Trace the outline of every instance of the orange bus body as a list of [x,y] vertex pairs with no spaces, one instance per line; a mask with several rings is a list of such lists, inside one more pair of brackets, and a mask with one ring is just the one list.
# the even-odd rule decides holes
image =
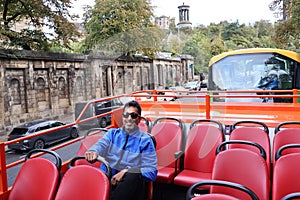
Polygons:
[[[160,92],[166,92],[166,90],[152,90],[142,91],[106,98],[99,100],[89,102],[93,103],[110,99],[117,98],[139,99],[139,93],[141,93],[140,97],[145,96],[145,92],[154,98],[150,101],[140,101],[143,111],[142,115],[152,121],[160,117],[171,116],[182,120],[183,122],[188,124],[197,119],[213,119],[218,120],[225,125],[230,125],[241,120],[251,120],[260,121],[266,123],[269,127],[273,128],[279,123],[287,121],[300,121],[300,103],[296,102],[300,95],[297,94],[299,91],[295,89],[288,91],[294,95],[272,95],[274,98],[279,97],[288,97],[294,99],[293,103],[270,103],[236,102],[212,102],[211,99],[219,97],[230,98],[251,98],[255,97],[260,98],[264,95],[257,95],[260,91],[250,91],[256,94],[255,95],[240,95],[244,93],[249,93],[249,91],[226,91],[218,92],[218,95],[212,95],[213,91],[208,92],[204,91],[200,91],[198,95],[190,95],[195,92],[185,91],[174,91],[174,99],[184,98],[195,98],[203,99],[203,102],[192,102],[162,101],[157,101],[158,97],[164,97],[164,95],[156,95]],[[10,190],[7,179],[7,169],[20,164],[25,161],[21,160],[6,165],[6,160],[5,147],[11,143],[20,141],[22,139],[18,139],[8,142],[0,142],[0,175],[0,199],[7,200]],[[80,119],[81,115],[72,123],[65,126],[69,126],[82,123],[88,120],[92,120],[108,114],[112,114],[112,124],[108,128],[118,127],[122,126],[122,107],[108,113],[82,120]],[[50,149],[55,150],[70,145],[83,139],[83,137],[80,137],[67,142]],[[66,172],[69,160],[63,162],[62,173]],[[45,134],[54,130],[56,129],[41,132],[40,134]],[[186,93],[186,95],[176,95],[179,93]],[[27,137],[22,138],[26,139]]]

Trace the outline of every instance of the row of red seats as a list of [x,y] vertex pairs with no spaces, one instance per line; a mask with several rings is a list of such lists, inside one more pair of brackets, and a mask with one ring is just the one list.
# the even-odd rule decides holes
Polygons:
[[[280,124],[275,128],[275,132],[271,155],[271,150],[270,139],[268,135],[268,130],[267,126],[259,122],[242,121],[231,126],[231,132],[229,137],[229,141],[222,142],[217,149],[217,153],[212,170],[212,175],[211,179],[204,180],[204,182],[208,180],[217,180],[233,182],[247,187],[251,191],[260,199],[276,199],[294,198],[299,197],[300,185],[299,181],[300,175],[297,169],[297,165],[300,161],[299,147],[300,139],[300,131],[299,127],[300,122],[285,122]],[[202,184],[210,188],[210,193],[223,193],[237,196],[241,199],[255,199],[250,196],[237,191],[234,188],[226,189],[215,186],[210,186],[210,184]],[[228,145],[228,150],[221,152],[220,146]],[[260,128],[252,125],[256,123],[263,128]],[[198,158],[194,156],[194,160]],[[196,188],[200,187],[197,184]],[[175,183],[176,177],[173,182]]]
[[[83,157],[75,157],[70,163],[69,168],[65,174],[61,177],[61,167],[62,161],[59,155],[53,151],[45,149],[36,149],[29,152],[26,156],[25,161],[18,174],[13,184],[7,200],[77,200],[88,199],[107,200],[109,199],[110,185],[109,179],[111,171],[109,165],[101,156],[96,159],[107,167],[107,174],[98,169],[89,165],[79,165],[75,166],[75,161],[79,159],[86,159]],[[46,153],[54,157],[54,162],[51,158],[31,156],[36,153]]]
[[[297,165],[300,161],[300,157],[298,153],[292,153],[300,145],[296,144],[300,137],[300,130],[296,128],[285,127],[300,123],[294,122],[286,122],[278,125],[275,130],[275,134],[273,142],[273,156],[270,152],[270,139],[268,135],[268,128],[262,123],[258,122],[259,127],[254,127],[253,122],[243,121],[232,125],[229,140],[225,142],[224,131],[224,127],[220,122],[212,120],[196,120],[191,124],[186,136],[184,133],[184,125],[179,119],[167,117],[168,118],[159,118],[152,123],[151,130],[149,121],[145,117],[140,126],[140,128],[150,133],[155,139],[158,161],[158,172],[157,183],[170,183],[187,187],[190,187],[196,183],[199,184],[196,188],[209,189],[209,192],[214,194],[221,193],[224,195],[235,195],[241,199],[254,199],[253,195],[260,199],[280,199],[287,195],[300,191],[298,186]],[[49,164],[44,163],[44,167],[28,167],[28,162],[25,162],[12,188],[10,199],[23,199],[18,196],[27,195],[33,193],[33,189],[19,188],[28,182],[28,178],[23,177],[34,177],[33,173],[43,174],[42,168],[47,171],[46,179],[49,179],[49,173],[53,167]],[[88,148],[98,140],[101,135],[92,134],[84,140],[77,155],[82,155]],[[219,186],[210,186],[210,184],[202,184],[208,181],[219,181],[223,185],[230,185],[228,189],[224,189]],[[152,199],[152,185],[150,182],[146,199]],[[58,183],[48,186],[49,192],[58,187]],[[39,194],[38,199],[43,199],[40,195],[44,193],[43,189],[36,190]],[[249,192],[244,193],[235,190],[242,187]],[[107,131],[104,129],[94,129],[90,132]],[[29,171],[24,174],[23,167]],[[41,176],[34,182],[39,183]],[[32,158],[32,162],[41,162]],[[26,195],[18,191],[27,191]],[[270,194],[270,188],[272,184],[272,194]],[[54,174],[50,179],[56,179]],[[59,172],[59,166],[55,166]],[[293,145],[283,146],[292,143]],[[59,184],[61,189],[63,184]],[[58,159],[57,163],[62,162]],[[29,199],[37,199],[33,197]]]
[[[219,121],[203,119],[194,121],[190,126],[186,136],[182,134],[184,133],[184,124],[176,118],[164,117],[155,120],[148,131],[155,137],[157,145],[158,167],[158,176],[156,182],[161,183],[173,183],[180,186],[189,187],[200,181],[215,180],[228,180],[243,184],[256,192],[259,199],[280,199],[287,195],[300,191],[300,184],[297,183],[298,176],[293,176],[297,170],[297,155],[289,155],[293,161],[289,161],[290,167],[282,167],[282,161],[275,165],[280,155],[274,156],[278,154],[286,155],[299,150],[294,148],[298,145],[286,146],[287,144],[300,143],[300,130],[299,126],[300,122],[285,122],[278,124],[275,129],[275,135],[273,139],[273,145],[270,143],[269,130],[268,126],[262,122],[254,121],[239,121],[230,126],[230,130],[229,141],[225,141],[224,135],[225,131],[224,127]],[[220,153],[220,146],[226,147],[232,151]],[[180,167],[180,158],[183,158],[183,165]],[[206,185],[201,188],[210,189],[210,186]],[[224,166],[228,166],[228,171],[224,170]],[[233,193],[230,188],[228,194]],[[247,199],[245,194],[242,199]],[[282,169],[291,169],[287,171]],[[291,179],[295,181],[290,182]]]

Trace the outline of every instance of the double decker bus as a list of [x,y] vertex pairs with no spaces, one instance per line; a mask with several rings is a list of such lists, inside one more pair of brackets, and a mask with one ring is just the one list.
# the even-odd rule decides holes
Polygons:
[[[299,175],[300,151],[300,104],[297,100],[299,96],[299,55],[290,51],[271,49],[250,49],[225,53],[213,58],[210,64],[210,69],[208,91],[193,91],[179,90],[168,94],[169,90],[146,90],[88,101],[81,112],[74,121],[63,126],[42,131],[36,134],[8,141],[0,141],[0,200],[23,199],[73,199],[93,199],[100,194],[103,199],[108,200],[109,186],[109,175],[100,176],[104,179],[97,189],[90,190],[96,177],[85,172],[92,170],[88,162],[86,167],[75,166],[74,158],[84,155],[85,151],[101,137],[98,133],[103,131],[101,127],[92,127],[93,134],[87,135],[91,130],[80,129],[80,137],[65,142],[48,148],[54,153],[56,169],[51,168],[58,178],[53,179],[54,175],[44,167],[44,159],[35,158],[48,158],[40,154],[31,154],[26,152],[7,152],[7,146],[37,136],[76,125],[80,125],[111,115],[111,124],[106,129],[122,127],[122,106],[105,113],[85,117],[90,107],[111,100],[120,100],[124,102],[133,99],[139,101],[142,108],[142,116],[147,122],[139,127],[155,137],[156,141],[156,149],[158,161],[158,169],[163,171],[155,181],[147,185],[145,200],[162,200],[166,199],[181,200],[212,199],[256,199],[268,200],[291,199],[290,196],[299,197],[300,193]],[[286,76],[278,81],[278,88],[261,88],[257,86],[273,70],[280,76]],[[283,103],[263,103],[264,98],[276,100]],[[162,179],[166,171],[171,172],[167,179]],[[73,170],[77,168],[81,172],[70,175]],[[10,156],[14,153],[16,159],[11,161]],[[256,103],[250,103],[249,99],[257,99]],[[42,184],[46,180],[50,180],[50,184]],[[165,101],[166,98],[175,99],[174,101]],[[52,193],[45,194],[50,188]],[[203,100],[195,102],[195,98]],[[176,101],[182,98],[186,101]],[[104,190],[100,189],[104,185]]]
[[[184,91],[185,94],[175,94],[176,99],[185,98],[204,98],[204,101],[168,101],[160,100],[166,90],[146,90],[95,100],[89,101],[76,120],[62,127],[46,130],[35,135],[40,135],[100,118],[106,115],[111,115],[112,123],[106,129],[122,127],[122,107],[88,118],[83,117],[90,105],[113,99],[119,99],[123,101],[134,99],[138,100],[142,108],[142,116],[148,122],[139,127],[156,138],[156,149],[158,157],[159,170],[169,169],[172,175],[167,183],[158,179],[146,188],[147,194],[144,199],[151,200],[159,200],[166,199],[183,200],[200,199],[206,195],[212,195],[211,200],[218,196],[231,199],[256,199],[277,200],[291,193],[300,192],[298,162],[300,155],[299,150],[287,150],[283,153],[288,146],[296,149],[300,147],[300,103],[257,103],[253,104],[237,102],[224,103],[220,102],[212,102],[210,98],[220,98],[221,94],[210,94],[200,90],[204,95],[195,96],[193,91]],[[99,190],[88,191],[95,178],[84,171],[90,171],[91,167],[87,163],[74,167],[74,158],[84,154],[85,150],[99,139],[98,130],[103,131],[93,126],[94,132],[90,136],[85,134],[88,130],[80,130],[80,137],[48,148],[58,154],[53,157],[61,157],[61,161],[55,163],[61,175],[51,187],[43,182],[48,180],[52,183],[53,172],[43,167],[44,161],[40,159],[34,160],[37,156],[47,158],[40,155],[22,155],[19,160],[12,161],[8,159],[11,153],[6,151],[7,145],[25,140],[34,136],[28,136],[0,143],[0,199],[40,199],[32,196],[45,196],[49,199],[75,199],[94,199],[85,197],[88,195],[101,196],[108,200],[109,182],[107,177],[102,176],[105,190]],[[288,163],[283,167],[275,167],[285,160],[278,158],[277,154],[283,158],[289,155],[292,163]],[[281,137],[284,144],[279,151],[273,147],[278,146],[279,137]],[[219,189],[207,187],[202,188],[204,184],[219,185]],[[145,91],[152,100],[142,101],[141,97],[145,96]],[[239,147],[223,148],[227,145],[234,145],[234,143],[241,143]],[[51,188],[51,195],[44,192]],[[83,171],[80,170],[82,165],[87,165]],[[223,96],[223,98],[229,99],[233,96]],[[253,148],[246,147],[250,142]],[[242,99],[248,97],[235,95]],[[230,187],[223,191],[222,187]],[[76,172],[75,168],[79,169],[78,175]],[[242,121],[245,125],[238,125]],[[172,165],[173,161],[178,165]],[[68,176],[72,181],[68,182]],[[282,179],[279,178],[282,172]],[[76,173],[71,175],[71,171]]]
[[[252,48],[248,49],[242,49],[233,51],[229,51],[215,56],[210,60],[209,67],[208,90],[231,91],[267,90],[281,90],[279,94],[285,94],[284,90],[299,89],[300,87],[300,55],[295,52],[287,50],[270,48]],[[276,102],[291,102],[292,98],[273,98],[273,101]],[[266,102],[272,99],[272,98],[253,98],[252,101],[261,101]],[[276,95],[276,91],[272,92]]]

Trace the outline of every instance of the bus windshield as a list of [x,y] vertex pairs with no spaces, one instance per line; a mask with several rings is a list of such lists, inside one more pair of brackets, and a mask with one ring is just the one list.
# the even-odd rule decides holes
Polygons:
[[240,54],[230,55],[214,63],[210,68],[210,90],[245,90],[270,89],[292,89],[292,84],[291,67],[296,62],[291,59],[282,55],[275,53],[249,53],[247,54]]

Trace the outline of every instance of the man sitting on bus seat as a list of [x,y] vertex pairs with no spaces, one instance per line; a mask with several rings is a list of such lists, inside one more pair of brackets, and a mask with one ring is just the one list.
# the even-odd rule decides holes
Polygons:
[[[111,186],[110,200],[117,200],[124,199],[122,200],[143,199],[144,195],[144,183],[148,181],[155,181],[157,174],[157,160],[155,148],[152,139],[148,134],[141,131],[138,126],[141,114],[141,107],[137,101],[131,101],[126,103],[123,109],[123,126],[120,128],[114,129],[116,128],[111,129],[94,145],[85,153],[86,159],[91,162],[95,161],[98,156],[99,155],[105,158],[109,163],[112,169]],[[101,169],[105,171],[105,167],[101,165]]]

